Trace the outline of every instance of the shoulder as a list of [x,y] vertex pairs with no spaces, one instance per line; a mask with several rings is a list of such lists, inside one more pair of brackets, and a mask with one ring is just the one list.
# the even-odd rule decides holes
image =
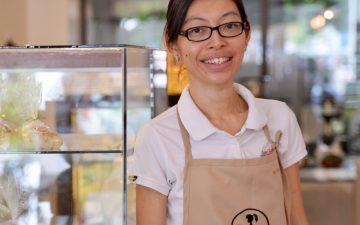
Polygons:
[[169,138],[174,135],[174,132],[178,132],[179,128],[178,127],[177,117],[176,106],[174,106],[165,111],[146,123],[144,125],[140,130],[137,136],[137,142],[155,142],[160,139]]
[[267,120],[271,123],[280,125],[295,119],[296,120],[295,114],[294,113],[285,102],[280,101],[271,99],[268,99],[256,98],[257,105],[262,108],[262,109],[267,116]]
[[278,100],[270,99],[256,98],[256,103],[266,111],[268,112],[272,111],[279,112],[286,112],[290,109],[289,108],[286,103]]
[[172,129],[178,125],[177,118],[177,111],[176,106],[173,106],[160,114],[151,120],[147,123],[146,123],[144,127],[149,130],[156,131],[163,131],[163,129]]

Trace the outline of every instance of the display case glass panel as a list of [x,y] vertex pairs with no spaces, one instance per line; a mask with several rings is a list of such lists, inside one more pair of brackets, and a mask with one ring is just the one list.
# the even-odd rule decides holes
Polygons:
[[143,124],[164,108],[161,97],[166,90],[166,55],[163,51],[131,46],[27,46],[29,47],[0,48],[0,125],[0,224],[97,224],[135,224],[134,186],[128,178],[131,174],[133,146],[137,132]]

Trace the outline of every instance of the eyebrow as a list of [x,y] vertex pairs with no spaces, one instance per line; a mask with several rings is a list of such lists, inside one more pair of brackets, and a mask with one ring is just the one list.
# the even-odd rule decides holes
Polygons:
[[[184,25],[189,22],[195,20],[203,21],[207,21],[207,20],[201,17],[191,17],[187,19],[186,19],[183,24]],[[229,11],[231,12],[228,12],[222,15],[221,18],[222,18],[232,15],[239,16],[237,17],[241,18],[240,14],[234,11]]]

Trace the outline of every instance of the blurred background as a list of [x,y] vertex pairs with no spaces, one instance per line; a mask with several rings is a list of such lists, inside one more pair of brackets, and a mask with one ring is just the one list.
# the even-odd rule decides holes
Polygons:
[[[301,177],[306,209],[312,225],[331,224],[360,224],[360,183],[356,165],[360,154],[360,0],[244,0],[252,28],[252,37],[244,59],[244,64],[235,79],[249,87],[259,97],[278,99],[287,103],[296,114],[310,155],[302,162]],[[106,44],[130,44],[162,49],[163,45],[162,37],[168,0],[60,0],[56,1],[42,0],[0,0],[0,46],[22,45],[83,45]],[[173,91],[169,88],[169,106],[175,103],[181,89]]]
[[[244,61],[244,65],[235,80],[251,86],[258,95],[268,98],[275,98],[287,102],[297,115],[304,130],[306,141],[311,143],[322,132],[320,127],[307,124],[301,120],[318,114],[325,101],[339,113],[342,120],[354,118],[342,118],[343,113],[350,113],[354,116],[353,110],[359,107],[356,97],[358,89],[357,78],[360,72],[358,52],[360,48],[360,3],[356,0],[252,0],[245,3],[252,27],[252,38]],[[56,45],[131,44],[157,48],[163,48],[162,36],[168,0],[65,0],[57,1],[35,0],[0,0],[0,45]],[[352,128],[341,122],[335,127],[335,132],[354,136],[360,131],[356,118]],[[350,145],[348,151],[355,150]]]

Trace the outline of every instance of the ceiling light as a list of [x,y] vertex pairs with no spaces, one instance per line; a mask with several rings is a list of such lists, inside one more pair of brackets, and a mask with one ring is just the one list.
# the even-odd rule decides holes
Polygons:
[[334,18],[334,12],[331,10],[329,9],[325,11],[324,14],[324,18],[328,20],[330,20]]

